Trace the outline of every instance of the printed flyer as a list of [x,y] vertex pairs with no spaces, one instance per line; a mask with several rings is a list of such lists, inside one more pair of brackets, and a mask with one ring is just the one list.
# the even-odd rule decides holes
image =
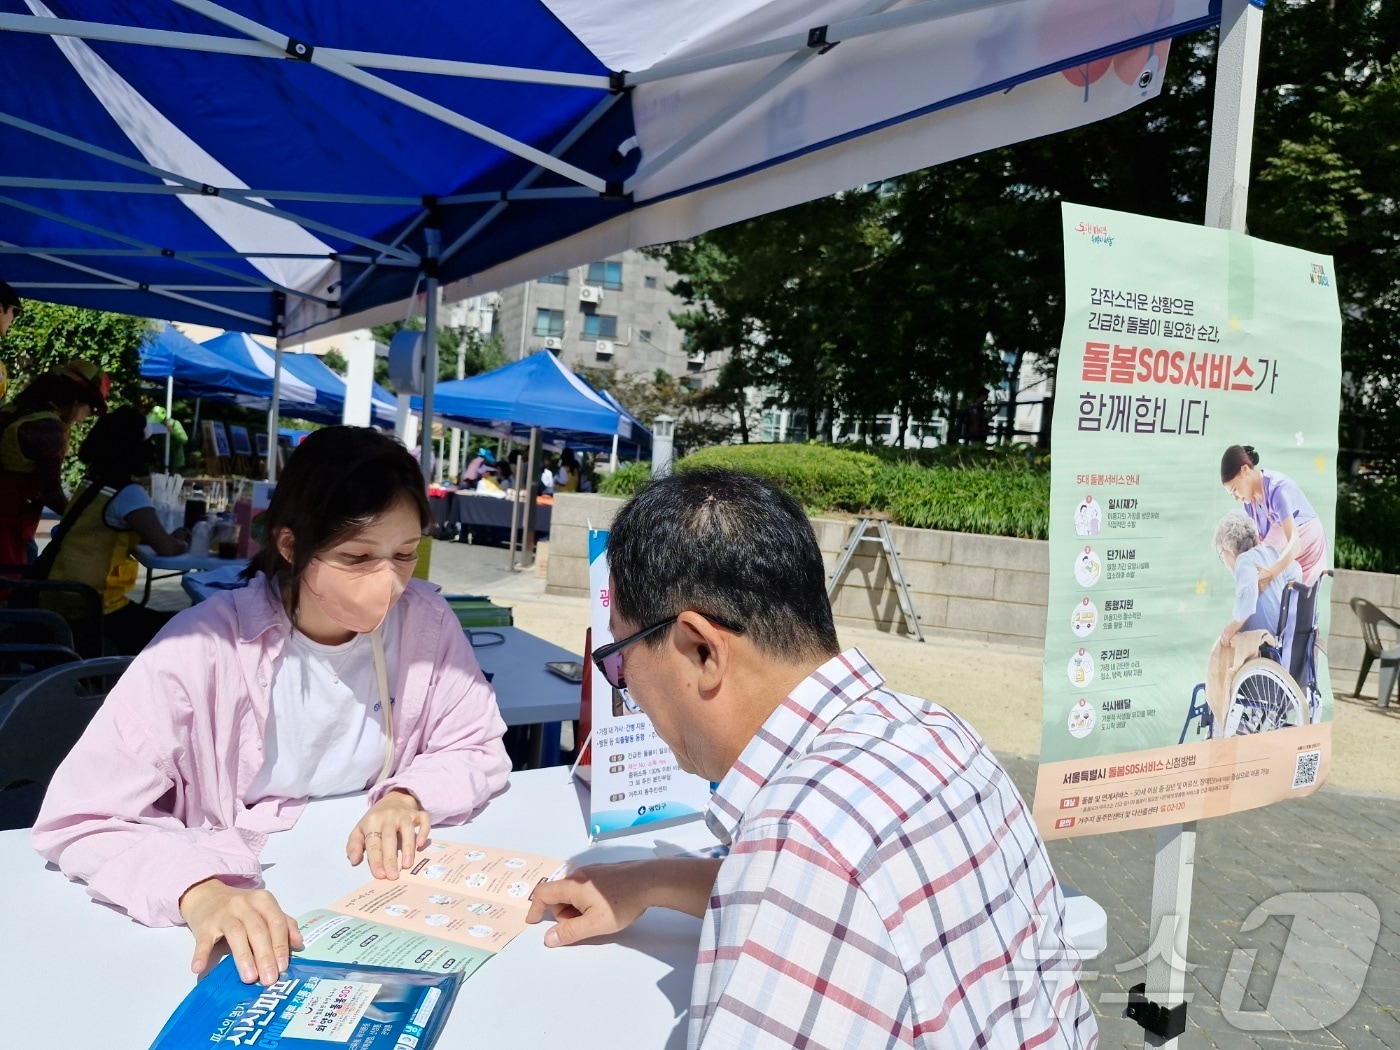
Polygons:
[[328,908],[299,918],[306,947],[299,957],[400,966],[431,971],[462,970],[470,974],[524,929],[531,895],[539,882],[561,877],[567,868],[564,861],[482,846],[435,841],[423,849],[413,867],[395,880],[376,879],[342,898]]
[[1066,250],[1066,320],[1056,376],[1042,743],[1034,813],[1046,839],[1172,824],[1249,809],[1314,792],[1327,777],[1334,705],[1326,655],[1333,568],[1340,368],[1340,316],[1331,258],[1221,230],[1066,204],[1062,213]]
[[[594,839],[697,818],[702,814],[709,801],[710,785],[699,777],[681,770],[668,746],[659,737],[646,715],[620,690],[613,689],[595,665],[590,665],[592,700],[592,751],[590,827]],[[590,529],[589,540],[592,643],[594,651],[613,641],[609,623],[610,606],[609,579],[606,550],[608,532]]]

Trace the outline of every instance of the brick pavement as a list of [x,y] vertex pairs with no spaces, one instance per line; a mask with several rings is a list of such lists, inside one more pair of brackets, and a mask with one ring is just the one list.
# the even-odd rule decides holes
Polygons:
[[[1187,980],[1192,995],[1183,1047],[1229,1050],[1293,1047],[1400,1048],[1400,797],[1362,794],[1324,788],[1312,797],[1200,823],[1198,829],[1188,962],[1196,967]],[[1142,831],[1078,838],[1049,844],[1053,863],[1062,878],[1099,902],[1108,913],[1108,947],[1092,965],[1099,973],[1084,985],[1099,1015],[1103,1050],[1143,1046],[1142,1031],[1120,1015],[1126,990],[1146,976],[1140,967],[1116,972],[1147,950],[1156,831]],[[1317,923],[1273,914],[1251,931],[1242,930],[1253,909],[1276,894],[1302,891],[1359,894],[1361,898],[1312,898],[1328,906]],[[1281,962],[1291,927],[1298,939],[1288,956],[1303,961],[1304,972],[1280,978],[1283,1003],[1271,1006],[1272,1014],[1285,1014],[1293,1003],[1294,1020],[1283,1018],[1290,1031],[1258,1030],[1278,974],[1290,972]],[[1362,973],[1363,961],[1335,967],[1339,950],[1364,959],[1369,947],[1365,899],[1379,911],[1380,931],[1358,997],[1353,973]],[[1220,1006],[1232,955],[1244,992],[1233,1025]],[[1036,766],[1035,758],[1001,756],[1024,796],[1031,798]],[[1298,1030],[1339,1012],[1354,995],[1356,1003],[1339,1019],[1317,1030]],[[1257,951],[1251,969],[1240,949]]]

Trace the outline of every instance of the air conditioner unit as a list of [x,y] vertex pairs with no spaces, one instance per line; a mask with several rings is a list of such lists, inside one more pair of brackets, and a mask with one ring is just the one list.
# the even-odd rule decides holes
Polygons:
[[696,352],[692,352],[688,357],[688,363],[692,365],[703,365],[705,362],[706,354],[702,351],[698,351]]
[[614,343],[611,341],[600,340],[596,342],[595,347],[597,354],[601,356],[611,356],[614,351]]
[[555,337],[544,338],[544,348],[551,350],[558,350],[562,349],[562,339]]
[[601,304],[604,298],[604,294],[603,289],[594,286],[582,285],[579,290],[579,300],[586,303]]

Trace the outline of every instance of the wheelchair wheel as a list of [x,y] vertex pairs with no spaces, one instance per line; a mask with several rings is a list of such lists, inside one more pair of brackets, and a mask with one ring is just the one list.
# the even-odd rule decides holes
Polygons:
[[1255,658],[1246,662],[1236,674],[1231,689],[1231,704],[1225,720],[1224,736],[1248,735],[1303,724],[1306,700],[1301,690],[1291,676],[1275,661],[1265,658]]

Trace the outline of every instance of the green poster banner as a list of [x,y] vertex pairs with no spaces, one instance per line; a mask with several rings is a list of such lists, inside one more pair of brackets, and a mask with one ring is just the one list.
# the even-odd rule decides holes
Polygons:
[[1046,630],[1042,748],[1034,815],[1048,839],[1145,827],[1220,815],[1312,793],[1327,776],[1333,705],[1325,651],[1332,579],[1340,370],[1340,318],[1331,258],[1229,232],[1065,204],[1066,319],[1058,364],[1053,430],[1049,607]]

